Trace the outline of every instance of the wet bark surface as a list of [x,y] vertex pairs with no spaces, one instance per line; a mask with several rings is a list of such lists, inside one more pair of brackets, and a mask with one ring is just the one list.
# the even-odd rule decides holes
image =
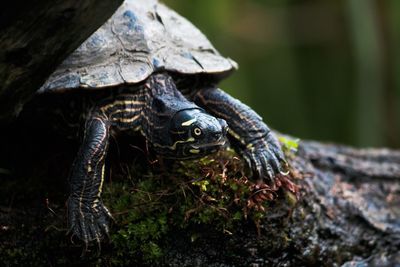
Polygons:
[[[266,211],[266,215],[257,225],[249,221],[241,222],[236,232],[231,234],[218,231],[209,226],[199,225],[190,231],[177,228],[164,239],[164,257],[155,265],[160,266],[397,266],[400,262],[400,152],[386,149],[357,149],[344,146],[308,141],[302,141],[296,154],[289,159],[296,184],[301,187],[299,199],[291,206],[282,196]],[[18,130],[7,136],[7,144],[2,144],[7,152],[1,155],[0,175],[2,183],[0,191],[0,258],[8,266],[28,263],[34,266],[74,265],[85,264],[92,266],[121,266],[109,259],[119,253],[109,242],[102,245],[101,254],[89,253],[87,257],[80,257],[83,247],[78,243],[73,243],[66,233],[65,201],[68,196],[67,173],[80,143],[66,139],[63,130],[60,135],[37,126],[37,122],[31,121],[14,125]],[[116,150],[115,139],[109,155],[125,153],[122,145]],[[57,121],[45,120],[41,123],[51,128]],[[105,187],[109,186],[118,174],[114,171]],[[193,241],[192,232],[201,232],[201,237]],[[21,125],[30,132],[29,136],[21,129]],[[153,264],[138,262],[138,265],[149,266]],[[118,225],[114,225],[113,231],[118,231]],[[117,156],[118,163],[122,156]]]
[[1,4],[0,11],[0,119],[7,119],[18,114],[24,105],[33,95],[60,63],[88,37],[108,19],[122,2],[121,0],[94,1],[96,0],[53,1],[49,0],[31,1],[17,0]]
[[305,141],[300,143],[299,152],[290,162],[303,178],[298,184],[302,187],[300,200],[294,208],[278,204],[269,211],[266,219],[261,222],[259,235],[247,225],[238,235],[225,238],[221,245],[221,239],[211,237],[195,247],[185,244],[177,250],[173,250],[167,262],[173,266],[205,266],[371,266],[399,266],[400,259],[400,152],[386,149],[358,149],[337,145],[329,145],[316,142]]
[[[184,231],[177,229],[166,238],[164,255],[161,265],[172,266],[394,266],[400,265],[400,152],[386,149],[356,149],[343,146],[304,141],[300,143],[299,152],[289,160],[297,183],[300,187],[300,197],[293,206],[280,198],[266,211],[267,215],[256,226],[253,222],[243,221],[234,234],[222,233],[206,226],[198,226],[202,236],[195,241]],[[8,128],[2,124],[0,130],[0,262],[6,266],[55,266],[88,265],[107,266],[114,265],[108,260],[115,252],[110,244],[103,244],[102,254],[81,258],[82,246],[73,243],[66,234],[65,201],[68,196],[67,178],[70,166],[80,143],[66,139],[66,135],[78,135],[79,125],[69,121],[68,113],[60,111],[62,120],[43,120],[39,125],[35,118],[13,122]],[[46,1],[24,2],[17,0],[9,7],[3,6],[0,11],[0,119],[8,118],[18,113],[58,64],[113,13],[121,1]],[[56,133],[48,129],[62,123],[76,128]],[[66,108],[74,109],[69,101],[65,101]]]

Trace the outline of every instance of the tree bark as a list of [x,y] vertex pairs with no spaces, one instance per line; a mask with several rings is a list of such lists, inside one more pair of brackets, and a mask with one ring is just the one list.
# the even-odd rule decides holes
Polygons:
[[[254,226],[245,223],[234,235],[228,235],[208,229],[202,232],[203,236],[193,243],[186,232],[176,233],[168,237],[163,264],[169,266],[393,266],[400,262],[400,152],[386,149],[358,149],[303,140],[297,153],[289,160],[300,187],[300,196],[295,205],[289,205],[287,201],[278,201],[268,210],[265,218],[260,221],[257,232]],[[61,61],[75,49],[111,15],[122,1],[118,0],[99,1],[89,0],[60,1],[40,0],[33,2],[14,0],[10,6],[0,6],[0,120],[16,115]],[[22,143],[18,149],[9,144],[1,146],[3,150],[0,156],[0,163],[11,161],[12,166],[16,160],[7,159],[11,152],[21,159],[20,168],[32,167],[31,177],[23,175],[17,180],[9,169],[0,167],[0,176],[5,177],[0,188],[0,258],[14,260],[15,255],[21,260],[31,261],[30,250],[42,244],[45,250],[37,249],[34,252],[55,263],[60,257],[66,262],[73,262],[80,259],[69,256],[71,243],[60,243],[57,238],[51,243],[51,232],[47,230],[52,224],[54,210],[60,214],[66,209],[59,204],[58,209],[46,207],[32,208],[31,196],[36,195],[41,200],[45,198],[41,190],[48,191],[64,200],[65,192],[58,192],[62,187],[52,177],[64,177],[75,151],[65,140],[59,145],[49,150],[47,162],[40,157],[46,145],[51,148],[55,143],[47,141],[52,137],[34,121],[30,126],[17,122],[15,131],[0,141],[6,143],[14,138],[13,143]],[[45,178],[39,179],[34,175],[42,175],[47,167],[58,175],[43,174]],[[20,199],[20,208],[13,208],[13,202]],[[67,158],[65,166],[61,165],[63,156]],[[41,136],[42,140],[39,146],[34,145]],[[56,190],[49,190],[51,183]],[[45,246],[43,241],[53,245]],[[108,261],[107,254],[103,259]],[[57,158],[54,150],[58,150]]]
[[[156,266],[260,266],[397,266],[400,260],[400,151],[385,149],[357,149],[340,145],[326,144],[310,141],[302,141],[296,154],[289,158],[295,177],[294,181],[300,188],[300,195],[297,201],[290,201],[281,195],[266,212],[266,216],[256,225],[251,221],[241,222],[234,234],[230,235],[214,229],[212,225],[198,225],[196,229],[181,229],[177,227],[163,237],[164,248],[162,262],[157,262]],[[19,158],[23,157],[19,163],[22,169],[28,168],[24,175],[14,175],[3,171],[0,203],[0,259],[7,262],[15,260],[15,251],[30,251],[19,257],[17,262],[29,261],[34,255],[40,259],[46,258],[55,265],[60,262],[71,264],[79,264],[84,260],[91,263],[102,261],[110,263],[115,255],[122,252],[115,248],[104,245],[101,255],[84,259],[78,257],[82,250],[80,246],[73,246],[61,228],[65,225],[65,209],[63,202],[66,197],[64,179],[77,147],[63,141],[60,145],[48,144],[51,148],[44,157],[44,141],[38,142],[40,149],[35,147],[35,142],[23,141],[24,134],[15,137],[23,149],[11,149]],[[45,196],[51,200],[39,208],[33,203],[38,203],[37,197],[44,203]],[[37,134],[45,140],[49,140],[40,129]],[[191,240],[193,232],[201,235],[195,241]],[[139,266],[153,266],[139,261]],[[129,149],[129,146],[124,143],[119,147]],[[125,266],[117,261],[113,266]],[[141,173],[135,173],[135,177],[142,177]],[[123,155],[127,152],[119,151],[119,155]],[[111,180],[116,179],[114,171]],[[132,185],[127,185],[129,191]]]
[[287,207],[283,201],[267,211],[267,217],[260,222],[258,234],[248,228],[233,236],[225,237],[223,243],[211,235],[195,246],[182,242],[175,242],[183,246],[172,249],[167,260],[169,266],[190,266],[196,262],[210,266],[397,266],[400,262],[400,152],[387,149],[358,149],[337,145],[332,145],[309,141],[300,142],[298,154],[290,160],[296,175],[302,178],[296,182],[301,187],[301,195],[295,207]]
[[91,0],[73,0],[69,1],[55,0],[43,0],[31,1],[15,0],[0,4],[0,120],[9,118],[18,114],[24,105],[32,96],[61,62],[112,15],[117,8],[123,0],[105,0],[101,1]]

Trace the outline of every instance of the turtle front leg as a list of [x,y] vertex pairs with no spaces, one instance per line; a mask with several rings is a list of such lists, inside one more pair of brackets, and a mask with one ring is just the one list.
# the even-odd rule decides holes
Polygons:
[[109,222],[112,217],[110,213],[101,200],[101,194],[104,177],[105,158],[109,141],[109,135],[110,123],[105,115],[95,113],[90,116],[86,123],[84,139],[77,156],[73,164],[70,179],[70,188],[71,192],[67,202],[69,229],[73,236],[76,236],[88,245],[88,243],[95,240],[99,243],[103,236],[109,234]]
[[147,88],[143,88],[135,94],[120,95],[113,99],[106,100],[94,108],[89,115],[85,125],[85,132],[83,142],[76,158],[73,164],[70,179],[70,188],[71,192],[67,204],[68,212],[69,231],[87,244],[95,240],[99,243],[104,236],[109,234],[109,222],[112,216],[103,203],[101,197],[102,188],[104,180],[105,160],[109,142],[110,128],[121,130],[139,130],[142,124],[142,111],[145,105]]
[[258,114],[249,107],[238,100],[232,97],[220,89],[212,88],[208,88],[197,91],[193,98],[195,103],[204,108],[210,113],[215,116],[224,119],[228,124],[229,128],[228,132],[231,143],[236,151],[243,156],[253,171],[253,175],[263,179],[266,178],[273,182],[276,175],[286,169],[286,162],[278,140]]

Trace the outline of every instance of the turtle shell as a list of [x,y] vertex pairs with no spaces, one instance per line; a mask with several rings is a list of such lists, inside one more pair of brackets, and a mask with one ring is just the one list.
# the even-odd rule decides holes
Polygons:
[[40,89],[39,92],[58,91],[75,88],[101,88],[126,84],[133,84],[141,82],[154,72],[163,70],[185,74],[193,74],[208,73],[222,78],[233,70],[237,68],[237,64],[229,58],[222,57],[205,36],[189,21],[156,0],[126,0],[111,18],[93,34],[59,66]]

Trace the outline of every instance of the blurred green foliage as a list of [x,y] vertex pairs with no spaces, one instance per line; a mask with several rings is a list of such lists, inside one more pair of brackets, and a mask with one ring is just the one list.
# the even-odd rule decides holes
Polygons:
[[396,75],[400,70],[400,53],[397,48],[400,44],[400,15],[400,2],[395,0],[382,1],[376,0],[198,0],[164,0],[165,3],[190,20],[207,35],[216,48],[224,55],[232,58],[240,64],[240,70],[221,83],[222,88],[251,106],[260,113],[268,124],[277,130],[303,138],[338,142],[360,146],[379,146],[400,147],[400,75]]

